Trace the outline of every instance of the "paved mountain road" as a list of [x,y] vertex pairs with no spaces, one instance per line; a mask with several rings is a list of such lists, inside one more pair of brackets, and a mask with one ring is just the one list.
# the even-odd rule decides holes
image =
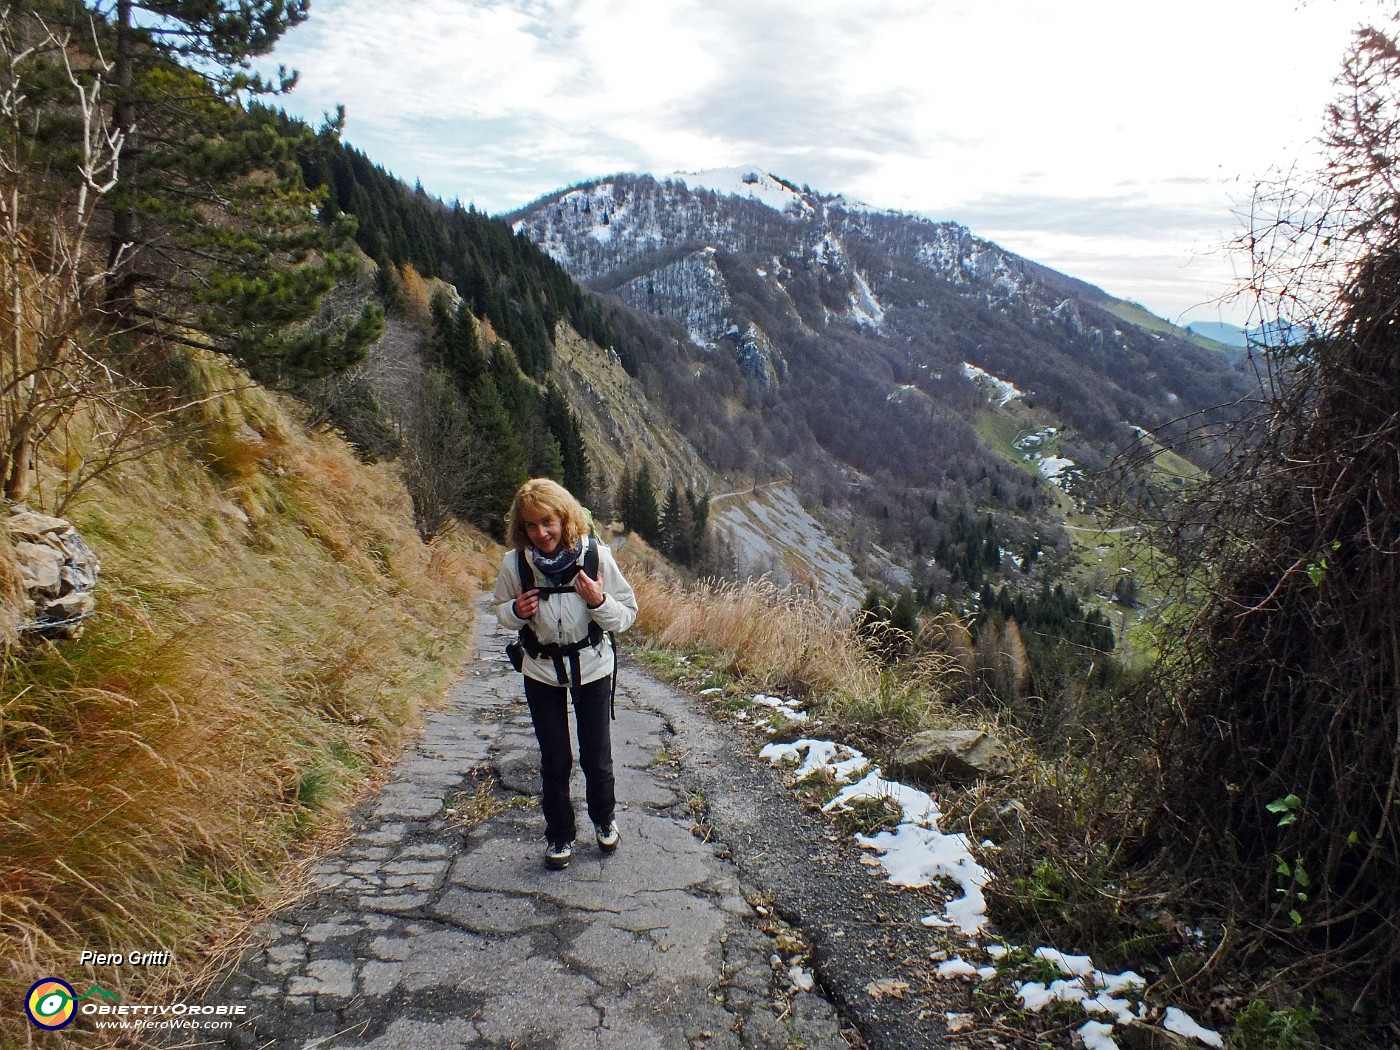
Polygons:
[[[869,982],[900,976],[905,961],[928,956],[917,918],[931,906],[920,894],[892,892],[823,822],[803,812],[777,775],[756,759],[754,741],[696,710],[695,702],[624,661],[613,732],[622,847],[610,857],[598,853],[582,810],[580,774],[575,773],[582,837],[569,869],[544,870],[536,747],[516,675],[501,656],[506,637],[483,606],[478,621],[479,659],[426,724],[381,791],[357,810],[347,846],[315,867],[313,891],[257,929],[235,966],[203,996],[206,1003],[247,1004],[247,1017],[219,1044],[204,1035],[198,1046],[449,1050],[453,1048],[781,1048],[901,1050],[945,1046],[943,1014],[931,998],[958,992],[953,986],[917,989],[905,1000],[867,995]],[[787,958],[798,929],[812,950],[817,985],[809,991],[795,987]],[[699,799],[707,803],[708,842],[693,832]],[[470,810],[485,816],[465,831],[459,823]],[[959,1037],[958,1046],[990,1045]]]

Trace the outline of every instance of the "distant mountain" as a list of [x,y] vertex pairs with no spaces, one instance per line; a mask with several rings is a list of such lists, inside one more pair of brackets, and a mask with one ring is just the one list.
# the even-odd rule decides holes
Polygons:
[[1233,324],[1222,322],[1193,322],[1187,325],[1187,330],[1227,346],[1243,348],[1249,345],[1249,333],[1243,328]]
[[1090,471],[1144,429],[1172,436],[1182,420],[1237,399],[1247,381],[1223,356],[1196,345],[1180,330],[1090,285],[1010,253],[953,223],[873,208],[838,195],[818,193],[753,167],[674,176],[616,175],[548,195],[506,218],[587,286],[660,320],[666,337],[652,340],[637,367],[652,397],[665,404],[702,454],[719,470],[790,478],[808,508],[824,508],[856,555],[877,546],[921,580],[931,550],[954,535],[956,516],[986,515],[1010,546],[1043,532],[1053,498],[1046,480],[982,434],[987,413],[1006,410],[1005,391],[1013,388],[1029,434],[1042,423],[1055,426],[1059,455]]

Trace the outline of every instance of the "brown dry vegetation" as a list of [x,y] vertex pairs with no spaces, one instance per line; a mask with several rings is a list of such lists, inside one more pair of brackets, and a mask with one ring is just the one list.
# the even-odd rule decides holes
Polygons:
[[[338,438],[305,434],[284,402],[255,387],[209,402],[191,436],[91,484],[68,514],[104,561],[98,612],[79,641],[57,648],[12,650],[0,668],[0,952],[0,998],[16,1004],[38,975],[56,974],[78,983],[80,950],[171,950],[175,964],[160,979],[178,982],[274,889],[308,835],[333,821],[412,732],[422,707],[440,697],[470,646],[475,582],[486,568],[485,544],[462,532],[428,547],[418,539],[407,496],[388,468],[361,465]],[[0,1041],[33,1039],[10,1014],[0,1025]],[[119,993],[135,994],[141,971],[121,970]],[[232,379],[206,363],[207,378]]]
[[641,610],[635,629],[650,644],[680,650],[699,648],[718,655],[722,671],[750,690],[791,695],[803,699],[813,712],[840,725],[849,742],[875,749],[887,748],[920,729],[986,721],[973,712],[954,712],[951,705],[961,696],[966,679],[956,654],[930,648],[919,650],[893,669],[863,643],[849,618],[824,607],[809,596],[785,590],[765,578],[738,583],[704,580],[686,586],[644,569],[629,577],[637,592]]

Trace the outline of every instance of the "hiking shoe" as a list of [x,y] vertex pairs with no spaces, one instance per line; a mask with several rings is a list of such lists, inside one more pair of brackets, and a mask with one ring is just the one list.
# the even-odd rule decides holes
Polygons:
[[616,821],[611,821],[605,825],[595,825],[597,841],[600,850],[605,853],[611,853],[617,849],[620,841],[620,834]]
[[552,870],[561,870],[567,867],[570,861],[572,853],[572,842],[562,842],[560,843],[549,843],[545,858],[545,867]]

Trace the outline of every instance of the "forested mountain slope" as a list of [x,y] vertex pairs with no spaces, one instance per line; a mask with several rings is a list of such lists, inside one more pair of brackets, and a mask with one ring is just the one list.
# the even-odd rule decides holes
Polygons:
[[849,510],[851,533],[868,533],[918,571],[917,553],[951,537],[959,509],[968,515],[991,511],[1024,521],[1049,510],[1045,485],[1029,473],[1014,469],[978,436],[977,424],[995,402],[1017,396],[1058,433],[1060,453],[1090,471],[1145,429],[1174,438],[1190,423],[1241,397],[1250,385],[1237,363],[1181,337],[1126,322],[1111,310],[1129,307],[1096,288],[979,240],[962,226],[876,209],[795,186],[758,169],[658,179],[622,174],[549,195],[511,216],[516,226],[590,287],[678,326],[670,346],[643,357],[653,387],[705,455],[720,469],[764,476],[791,474],[808,504]]
[[[321,220],[330,224],[352,215],[357,245],[377,264],[378,294],[390,309],[389,336],[371,351],[367,369],[377,410],[413,430],[413,418],[422,415],[422,372],[433,369],[444,375],[452,405],[460,404],[470,436],[454,459],[470,459],[500,481],[473,495],[467,517],[488,530],[497,529],[511,490],[527,474],[557,476],[590,506],[611,517],[619,510],[619,481],[644,468],[661,501],[672,485],[697,496],[714,486],[712,469],[671,424],[666,412],[651,404],[637,375],[639,344],[653,336],[647,320],[584,291],[553,259],[503,221],[455,203],[448,204],[402,182],[327,131],[301,157],[307,183],[326,190]],[[455,435],[423,436],[427,445],[452,444]],[[389,376],[406,372],[416,377],[406,384]],[[440,469],[461,469],[445,460]],[[394,323],[396,316],[419,324]]]

